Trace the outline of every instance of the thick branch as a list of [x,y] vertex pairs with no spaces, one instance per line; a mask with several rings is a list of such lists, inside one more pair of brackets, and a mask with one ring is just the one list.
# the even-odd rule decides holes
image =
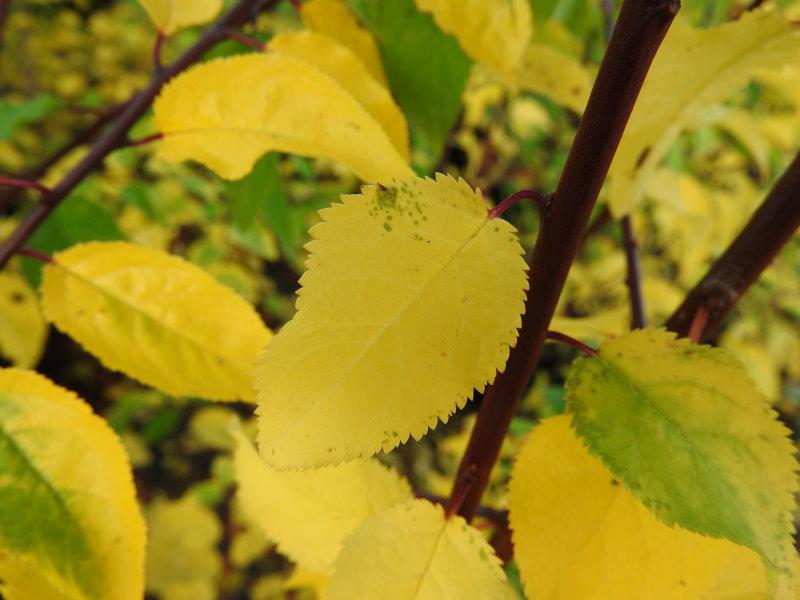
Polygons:
[[686,337],[699,308],[704,308],[708,314],[702,333],[713,329],[768,266],[784,245],[789,241],[800,226],[800,152],[796,157],[742,230],[723,254],[719,257],[699,283],[691,290],[684,301],[666,323],[666,328]]
[[631,325],[634,329],[646,327],[646,321],[644,301],[642,286],[642,272],[637,240],[633,231],[631,215],[626,215],[621,219],[620,224],[622,233],[623,245],[625,251],[627,267],[626,283],[628,287],[631,311]]
[[462,501],[459,513],[469,520],[475,513],[517,405],[538,363],[550,323],[571,265],[577,253],[589,218],[650,64],[679,7],[678,0],[625,0],[561,177],[551,202],[547,226],[541,230],[530,264],[530,287],[518,341],[510,356],[505,369],[486,392],[466,451],[462,459],[450,501],[460,497],[465,474],[476,468],[477,478]]
[[101,165],[106,156],[126,142],[128,131],[147,110],[165,83],[194,63],[218,42],[225,38],[229,29],[243,25],[266,7],[275,4],[278,0],[241,0],[213,25],[181,56],[172,64],[155,72],[148,86],[132,98],[113,122],[109,128],[94,144],[87,155],[32,209],[9,238],[0,245],[0,270],[4,267],[15,251],[25,243],[38,227],[81,181]]

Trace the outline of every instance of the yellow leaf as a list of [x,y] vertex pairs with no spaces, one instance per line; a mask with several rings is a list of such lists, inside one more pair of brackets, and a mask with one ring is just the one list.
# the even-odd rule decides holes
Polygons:
[[263,529],[269,538],[276,542],[280,551],[302,566],[324,574],[330,574],[332,565],[345,537],[365,519],[383,510],[413,497],[407,481],[375,459],[361,459],[337,466],[305,471],[277,471],[266,464],[243,434],[237,433],[237,445],[234,461],[240,500],[246,515]]
[[0,354],[9,359],[15,366],[25,368],[33,367],[41,356],[47,336],[47,325],[40,312],[36,296],[22,277],[15,273],[4,271],[0,273]]
[[328,600],[444,600],[504,600],[508,598],[508,586],[499,560],[479,532],[457,516],[446,518],[442,507],[423,500],[412,500],[385,511],[366,521],[347,539],[337,559],[327,596]]
[[348,93],[355,98],[383,129],[398,152],[407,162],[409,155],[408,132],[405,118],[386,88],[373,78],[364,64],[349,48],[330,37],[320,34],[307,31],[278,34],[269,42],[270,51],[279,52],[315,66],[326,75],[332,78]]
[[344,46],[348,47],[365,65],[375,79],[382,84],[387,85],[379,49],[372,35],[358,23],[346,5],[342,0],[308,0],[301,4],[300,13],[309,30],[331,37]]
[[695,29],[679,19],[671,28],[654,61],[633,111],[611,168],[611,186],[608,197],[609,206],[613,214],[618,217],[630,212],[639,202],[648,179],[659,166],[667,151],[681,132],[688,128],[696,126],[703,110],[724,100],[747,83],[752,78],[754,71],[768,65],[773,70],[800,60],[800,30],[779,12],[769,6],[744,13],[739,19],[708,29]]
[[389,187],[365,186],[360,195],[342,196],[342,202],[320,212],[322,222],[311,229],[310,255],[297,300],[298,313],[265,348],[258,365],[256,384],[259,394],[259,446],[266,460],[278,468],[316,467],[392,449],[412,435],[416,440],[463,405],[476,387],[482,390],[507,360],[510,345],[515,343],[527,285],[526,268],[513,226],[500,219],[488,219],[485,200],[464,182],[440,175],[435,179],[411,179],[392,183]]
[[544,44],[532,43],[527,48],[522,58],[519,79],[521,87],[545,96],[557,103],[566,107],[579,114],[583,113],[591,89],[592,79],[584,66],[569,55]]
[[226,179],[237,179],[247,174],[257,159],[267,151],[274,150],[314,157],[326,157],[343,163],[366,181],[385,181],[411,175],[410,167],[393,145],[386,132],[367,110],[334,79],[313,65],[280,53],[259,54],[255,53],[214,60],[194,67],[171,81],[153,104],[156,126],[165,135],[159,146],[159,155],[168,161],[195,160],[204,164]]
[[179,29],[190,26],[205,23],[215,17],[222,7],[222,0],[138,0],[160,32],[168,36],[172,34]]
[[92,242],[75,246],[55,255],[53,262],[45,266],[42,288],[43,309],[47,319],[76,340],[110,368],[120,370],[144,383],[174,395],[187,395],[219,400],[253,400],[252,367],[260,349],[271,335],[251,306],[199,268],[176,256],[123,242]]
[[529,0],[498,0],[493,2],[485,0],[415,0],[417,7],[422,11],[432,13],[435,23],[444,31],[453,35],[471,58],[489,67],[501,75],[511,84],[517,80],[517,71],[523,53],[532,35],[533,23]]
[[727,596],[707,593],[717,585],[726,566],[733,565],[749,574],[739,591],[766,591],[764,570],[756,553],[726,540],[713,539],[663,524],[611,475],[597,458],[592,457],[571,428],[568,415],[545,420],[533,430],[521,448],[513,469],[509,489],[510,522],[517,561],[528,597],[540,600],[604,600],[614,598],[633,600],[672,600],[721,599]]
[[745,372],[740,363],[725,351],[695,344],[666,331],[649,328],[630,332],[601,346],[598,356],[576,360],[566,382],[567,409],[573,413],[573,424],[592,452],[649,508],[662,520],[705,535],[727,539],[748,547],[761,554],[778,591],[796,584],[792,569],[796,554],[793,543],[794,492],[798,489],[794,448],[765,398]]
[[214,600],[219,597],[218,582],[222,569],[222,559],[216,547],[222,535],[222,526],[215,512],[202,504],[192,496],[188,495],[176,501],[156,499],[147,510],[147,518],[149,534],[147,558],[147,590],[157,593],[162,600]]
[[0,524],[0,593],[9,600],[33,598],[51,588],[53,594],[38,598],[64,597],[74,600],[133,600],[142,598],[145,534],[143,521],[136,502],[136,494],[128,461],[120,441],[103,420],[92,413],[90,407],[74,394],[34,372],[17,369],[0,369]]

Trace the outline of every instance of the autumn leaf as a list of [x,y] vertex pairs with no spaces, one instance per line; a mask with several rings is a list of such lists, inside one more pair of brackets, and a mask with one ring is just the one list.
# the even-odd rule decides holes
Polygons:
[[[163,159],[174,162],[190,159],[203,163],[225,179],[238,179],[249,172],[258,158],[268,151],[274,150],[313,157],[325,157],[341,162],[366,181],[388,181],[395,177],[408,177],[412,172],[405,159],[393,145],[386,131],[370,112],[335,79],[313,64],[279,52],[240,55],[214,60],[191,68],[166,85],[154,104],[154,115],[157,128],[164,136],[157,151]],[[340,46],[339,55],[345,55],[346,50]],[[336,72],[329,64],[326,69]]]
[[278,471],[267,465],[243,434],[238,432],[234,463],[239,489],[238,494],[246,515],[264,531],[270,539],[276,542],[280,550],[297,563],[316,572],[330,574],[333,562],[345,537],[367,518],[383,510],[413,497],[408,482],[396,473],[373,458],[355,460],[345,464],[306,471]]
[[573,425],[593,453],[600,457],[609,470],[663,521],[701,534],[728,539],[757,551],[780,587],[791,585],[795,552],[793,544],[793,493],[798,489],[794,448],[766,400],[738,362],[724,351],[691,343],[663,330],[648,329],[633,331],[603,345],[596,357],[577,359],[567,379],[567,409],[574,414]]
[[722,591],[731,576],[739,572],[747,576],[737,581],[737,594],[766,598],[766,581],[762,564],[755,552],[726,540],[710,538],[662,523],[619,482],[583,445],[570,426],[570,416],[559,416],[542,421],[529,435],[520,450],[513,468],[509,488],[510,523],[513,533],[515,555],[528,597],[543,600],[579,600],[617,598],[644,600],[683,600],[732,598]]
[[529,0],[505,0],[501,2],[488,2],[484,0],[415,0],[418,8],[422,11],[431,13],[438,26],[444,31],[453,35],[468,55],[476,61],[490,67],[507,81],[512,83],[516,82],[519,63],[532,34],[533,22]]
[[309,30],[328,36],[334,39],[340,44],[350,49],[364,64],[372,75],[380,84],[387,85],[379,49],[373,35],[360,25],[343,0],[309,0],[302,3],[300,7],[300,13],[303,20]]
[[36,295],[21,275],[8,271],[2,271],[0,275],[0,355],[9,359],[15,367],[32,368],[38,361],[44,349],[48,328],[40,311]]
[[145,532],[127,457],[120,441],[103,420],[93,414],[89,406],[74,394],[32,371],[0,368],[0,504],[0,593],[10,600],[21,598],[68,598],[72,600],[135,600],[143,596]]
[[370,455],[382,448],[386,452],[413,435],[416,440],[466,402],[475,387],[481,391],[508,359],[509,347],[515,343],[527,285],[526,266],[512,226],[501,219],[488,219],[484,198],[461,181],[440,175],[435,179],[398,180],[386,187],[366,186],[359,195],[342,196],[342,202],[320,212],[322,222],[311,229],[310,255],[297,300],[298,313],[265,348],[258,365],[256,383],[259,401],[259,447],[266,460],[277,468],[310,468]]
[[134,378],[174,395],[185,395],[217,400],[252,400],[254,396],[251,383],[254,364],[259,351],[271,335],[251,305],[202,270],[176,256],[123,242],[93,242],[78,245],[54,255],[53,262],[45,266],[42,290],[42,306],[47,319],[84,346],[109,368],[122,371]]
[[215,17],[222,7],[222,0],[138,0],[160,32],[168,36],[174,33],[179,29],[190,26],[205,23]]
[[336,562],[327,597],[331,600],[371,600],[377,598],[384,600],[508,600],[511,596],[499,559],[480,533],[458,516],[447,518],[442,507],[423,500],[411,500],[384,511],[366,521],[347,538]]

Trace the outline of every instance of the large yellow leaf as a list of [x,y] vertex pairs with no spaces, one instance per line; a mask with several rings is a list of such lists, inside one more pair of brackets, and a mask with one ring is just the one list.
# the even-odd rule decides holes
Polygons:
[[338,83],[348,93],[359,102],[362,106],[381,126],[396,149],[406,161],[409,156],[408,131],[405,118],[386,88],[374,79],[362,61],[347,47],[330,37],[320,34],[307,31],[285,33],[274,36],[269,44],[269,49],[298,59],[315,66]]
[[611,168],[611,186],[608,199],[610,208],[615,216],[621,216],[632,210],[638,203],[649,178],[661,162],[668,149],[682,131],[701,122],[703,110],[726,99],[750,80],[756,69],[776,69],[800,61],[800,30],[776,10],[766,7],[745,13],[737,20],[708,29],[694,29],[679,18],[671,28],[654,61],[632,114]]
[[36,295],[20,275],[4,270],[0,275],[0,355],[6,357],[16,366],[24,368],[33,367],[38,361],[42,353],[47,336],[48,327],[40,312]]
[[252,400],[254,396],[251,383],[254,364],[259,351],[271,335],[252,307],[232,291],[195,266],[176,256],[123,242],[92,242],[75,246],[55,255],[53,262],[45,266],[42,288],[43,309],[48,319],[95,355],[109,368],[119,370],[147,384],[174,395],[187,395],[218,400]]
[[412,174],[410,167],[393,145],[386,132],[361,103],[334,79],[312,64],[277,52],[249,54],[219,59],[196,66],[177,77],[168,84],[154,103],[155,123],[164,136],[159,147],[160,157],[172,161],[191,159],[203,163],[224,178],[237,179],[247,174],[260,156],[270,150],[334,159],[349,167],[361,178],[370,181],[384,181]]
[[413,498],[409,483],[396,473],[373,458],[359,459],[345,464],[306,471],[277,471],[266,464],[243,434],[239,433],[234,462],[239,489],[239,497],[246,515],[263,529],[267,536],[278,544],[278,548],[298,564],[318,572],[329,573],[345,537],[367,518],[396,504]]
[[491,68],[512,83],[516,81],[519,64],[532,33],[533,25],[530,0],[415,0],[418,8],[423,11],[432,13],[435,22],[442,30],[453,35],[459,42],[466,53],[475,60]]
[[510,523],[512,528],[515,553],[528,597],[540,600],[603,600],[614,598],[633,600],[694,600],[698,598],[718,599],[728,597],[709,591],[718,586],[728,564],[747,574],[737,591],[766,594],[766,583],[763,567],[756,553],[726,540],[713,539],[663,524],[610,474],[598,459],[592,457],[572,430],[569,416],[559,416],[544,421],[534,429],[520,450],[513,468],[509,490]]
[[343,202],[319,212],[323,222],[312,228],[307,272],[302,276],[296,315],[266,347],[258,364],[256,386],[259,392],[259,447],[266,460],[278,468],[316,467],[392,449],[411,435],[417,439],[464,404],[474,388],[483,389],[507,360],[510,345],[515,344],[527,283],[522,252],[512,226],[501,219],[488,219],[485,200],[464,182],[440,175],[435,179],[411,179],[392,183],[389,187],[365,186],[360,195],[342,196]]
[[222,0],[138,0],[160,32],[166,35],[170,35],[181,28],[204,23],[215,17],[222,7]]
[[308,0],[301,4],[300,13],[309,30],[331,37],[344,46],[348,47],[366,66],[375,79],[386,86],[386,81],[380,53],[374,37],[358,23],[346,5],[342,0]]
[[329,600],[502,600],[509,598],[509,589],[499,560],[479,532],[457,516],[446,518],[442,507],[423,500],[411,500],[389,509],[366,521],[345,540],[344,546],[336,561],[327,596]]
[[586,68],[574,58],[548,45],[537,43],[533,43],[528,46],[521,60],[519,83],[521,87],[545,96],[579,114],[583,113],[591,89],[592,79]]
[[728,539],[760,552],[779,588],[794,585],[792,571],[796,554],[793,543],[794,492],[798,489],[793,445],[764,397],[736,359],[723,350],[697,345],[664,330],[647,329],[630,332],[601,346],[598,356],[576,360],[567,379],[567,407],[573,414],[573,425],[589,447],[624,484],[663,521],[706,535]]
[[142,598],[145,536],[143,520],[138,508],[129,463],[120,441],[103,420],[93,414],[89,406],[71,392],[58,386],[34,372],[16,369],[0,369],[0,544],[0,593],[9,600],[28,598],[68,598],[75,600],[134,600]]

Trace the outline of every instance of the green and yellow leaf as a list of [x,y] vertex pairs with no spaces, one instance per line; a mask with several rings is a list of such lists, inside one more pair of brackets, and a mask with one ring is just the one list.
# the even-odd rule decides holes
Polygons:
[[512,471],[509,493],[510,523],[513,533],[515,555],[528,597],[540,600],[603,600],[611,598],[626,598],[630,600],[684,600],[733,598],[723,592],[728,578],[739,573],[737,598],[766,598],[766,580],[762,564],[755,552],[726,540],[710,538],[662,523],[608,472],[598,459],[590,455],[570,426],[570,416],[560,416],[545,420],[532,431],[520,450]]
[[444,31],[453,35],[471,58],[489,67],[504,77],[510,84],[515,82],[520,61],[531,37],[533,28],[533,19],[529,0],[503,0],[494,2],[483,0],[415,0],[418,8],[422,11],[431,13],[437,25]]
[[344,546],[336,561],[327,596],[328,600],[443,600],[506,600],[509,596],[509,588],[499,560],[479,532],[457,516],[446,518],[443,508],[424,500],[411,500],[384,511],[366,521],[345,540]]
[[681,132],[702,122],[704,110],[726,99],[749,81],[757,69],[778,69],[786,65],[796,64],[800,58],[800,30],[778,11],[769,6],[742,14],[740,18],[709,29],[695,29],[680,19],[673,24],[653,63],[627,126],[610,171],[612,178],[608,199],[610,208],[616,217],[631,211],[639,202],[649,179]]
[[413,498],[409,483],[396,473],[373,458],[355,460],[341,465],[306,471],[278,471],[267,465],[243,433],[238,433],[234,462],[239,489],[238,495],[246,515],[262,529],[268,537],[276,542],[280,551],[302,566],[317,572],[329,574],[344,539],[366,519],[383,510]]
[[33,367],[41,356],[47,336],[48,327],[40,311],[36,295],[21,275],[6,270],[0,273],[0,355],[10,360],[14,366],[25,368]]
[[567,381],[567,409],[573,413],[573,425],[589,447],[634,494],[663,521],[701,534],[728,539],[757,551],[762,556],[779,588],[790,584],[796,554],[793,545],[793,494],[798,488],[794,450],[784,426],[779,423],[764,396],[735,359],[723,350],[697,345],[663,330],[647,329],[631,332],[601,346],[598,356],[576,360]]
[[136,600],[143,596],[145,528],[138,506],[128,459],[118,438],[102,419],[93,414],[89,406],[74,394],[32,371],[0,368],[0,550],[0,593],[9,600],[29,598],[61,598],[73,600]]
[[214,18],[222,7],[222,0],[138,0],[160,32],[168,36],[174,33],[179,29],[204,23]]
[[164,137],[159,146],[159,155],[166,160],[175,162],[190,159],[202,163],[225,179],[237,179],[247,174],[260,156],[271,150],[333,159],[352,169],[361,178],[368,181],[384,181],[411,175],[411,169],[381,125],[365,107],[333,78],[314,65],[279,52],[248,54],[214,60],[194,67],[171,81],[154,103],[155,124]]
[[251,305],[199,268],[176,256],[123,242],[92,242],[75,246],[55,255],[53,262],[45,266],[42,290],[42,304],[46,318],[81,344],[109,368],[122,371],[140,381],[174,395],[185,395],[217,400],[253,400],[252,380],[253,366],[260,350],[271,335]]
[[482,390],[503,367],[516,338],[527,285],[526,268],[513,226],[501,219],[488,219],[485,198],[462,181],[440,175],[435,179],[397,180],[387,187],[365,186],[360,195],[342,196],[342,202],[320,212],[322,222],[311,229],[309,269],[303,276],[297,302],[298,313],[265,348],[257,367],[260,449],[267,462],[278,468],[305,468],[321,466],[389,450],[411,437],[418,439],[464,404],[475,388]]
[[386,85],[386,77],[384,73],[380,52],[376,42],[371,33],[360,25],[347,6],[342,0],[308,0],[301,4],[300,13],[306,26],[310,30],[330,37],[351,50],[365,65],[374,78],[381,84]]
[[384,130],[395,148],[407,162],[409,156],[408,128],[405,117],[395,103],[386,87],[377,81],[369,71],[366,66],[349,48],[328,36],[312,32],[306,31],[284,33],[276,36],[269,42],[269,49],[313,65],[333,79],[348,93],[359,102],[362,106]]

